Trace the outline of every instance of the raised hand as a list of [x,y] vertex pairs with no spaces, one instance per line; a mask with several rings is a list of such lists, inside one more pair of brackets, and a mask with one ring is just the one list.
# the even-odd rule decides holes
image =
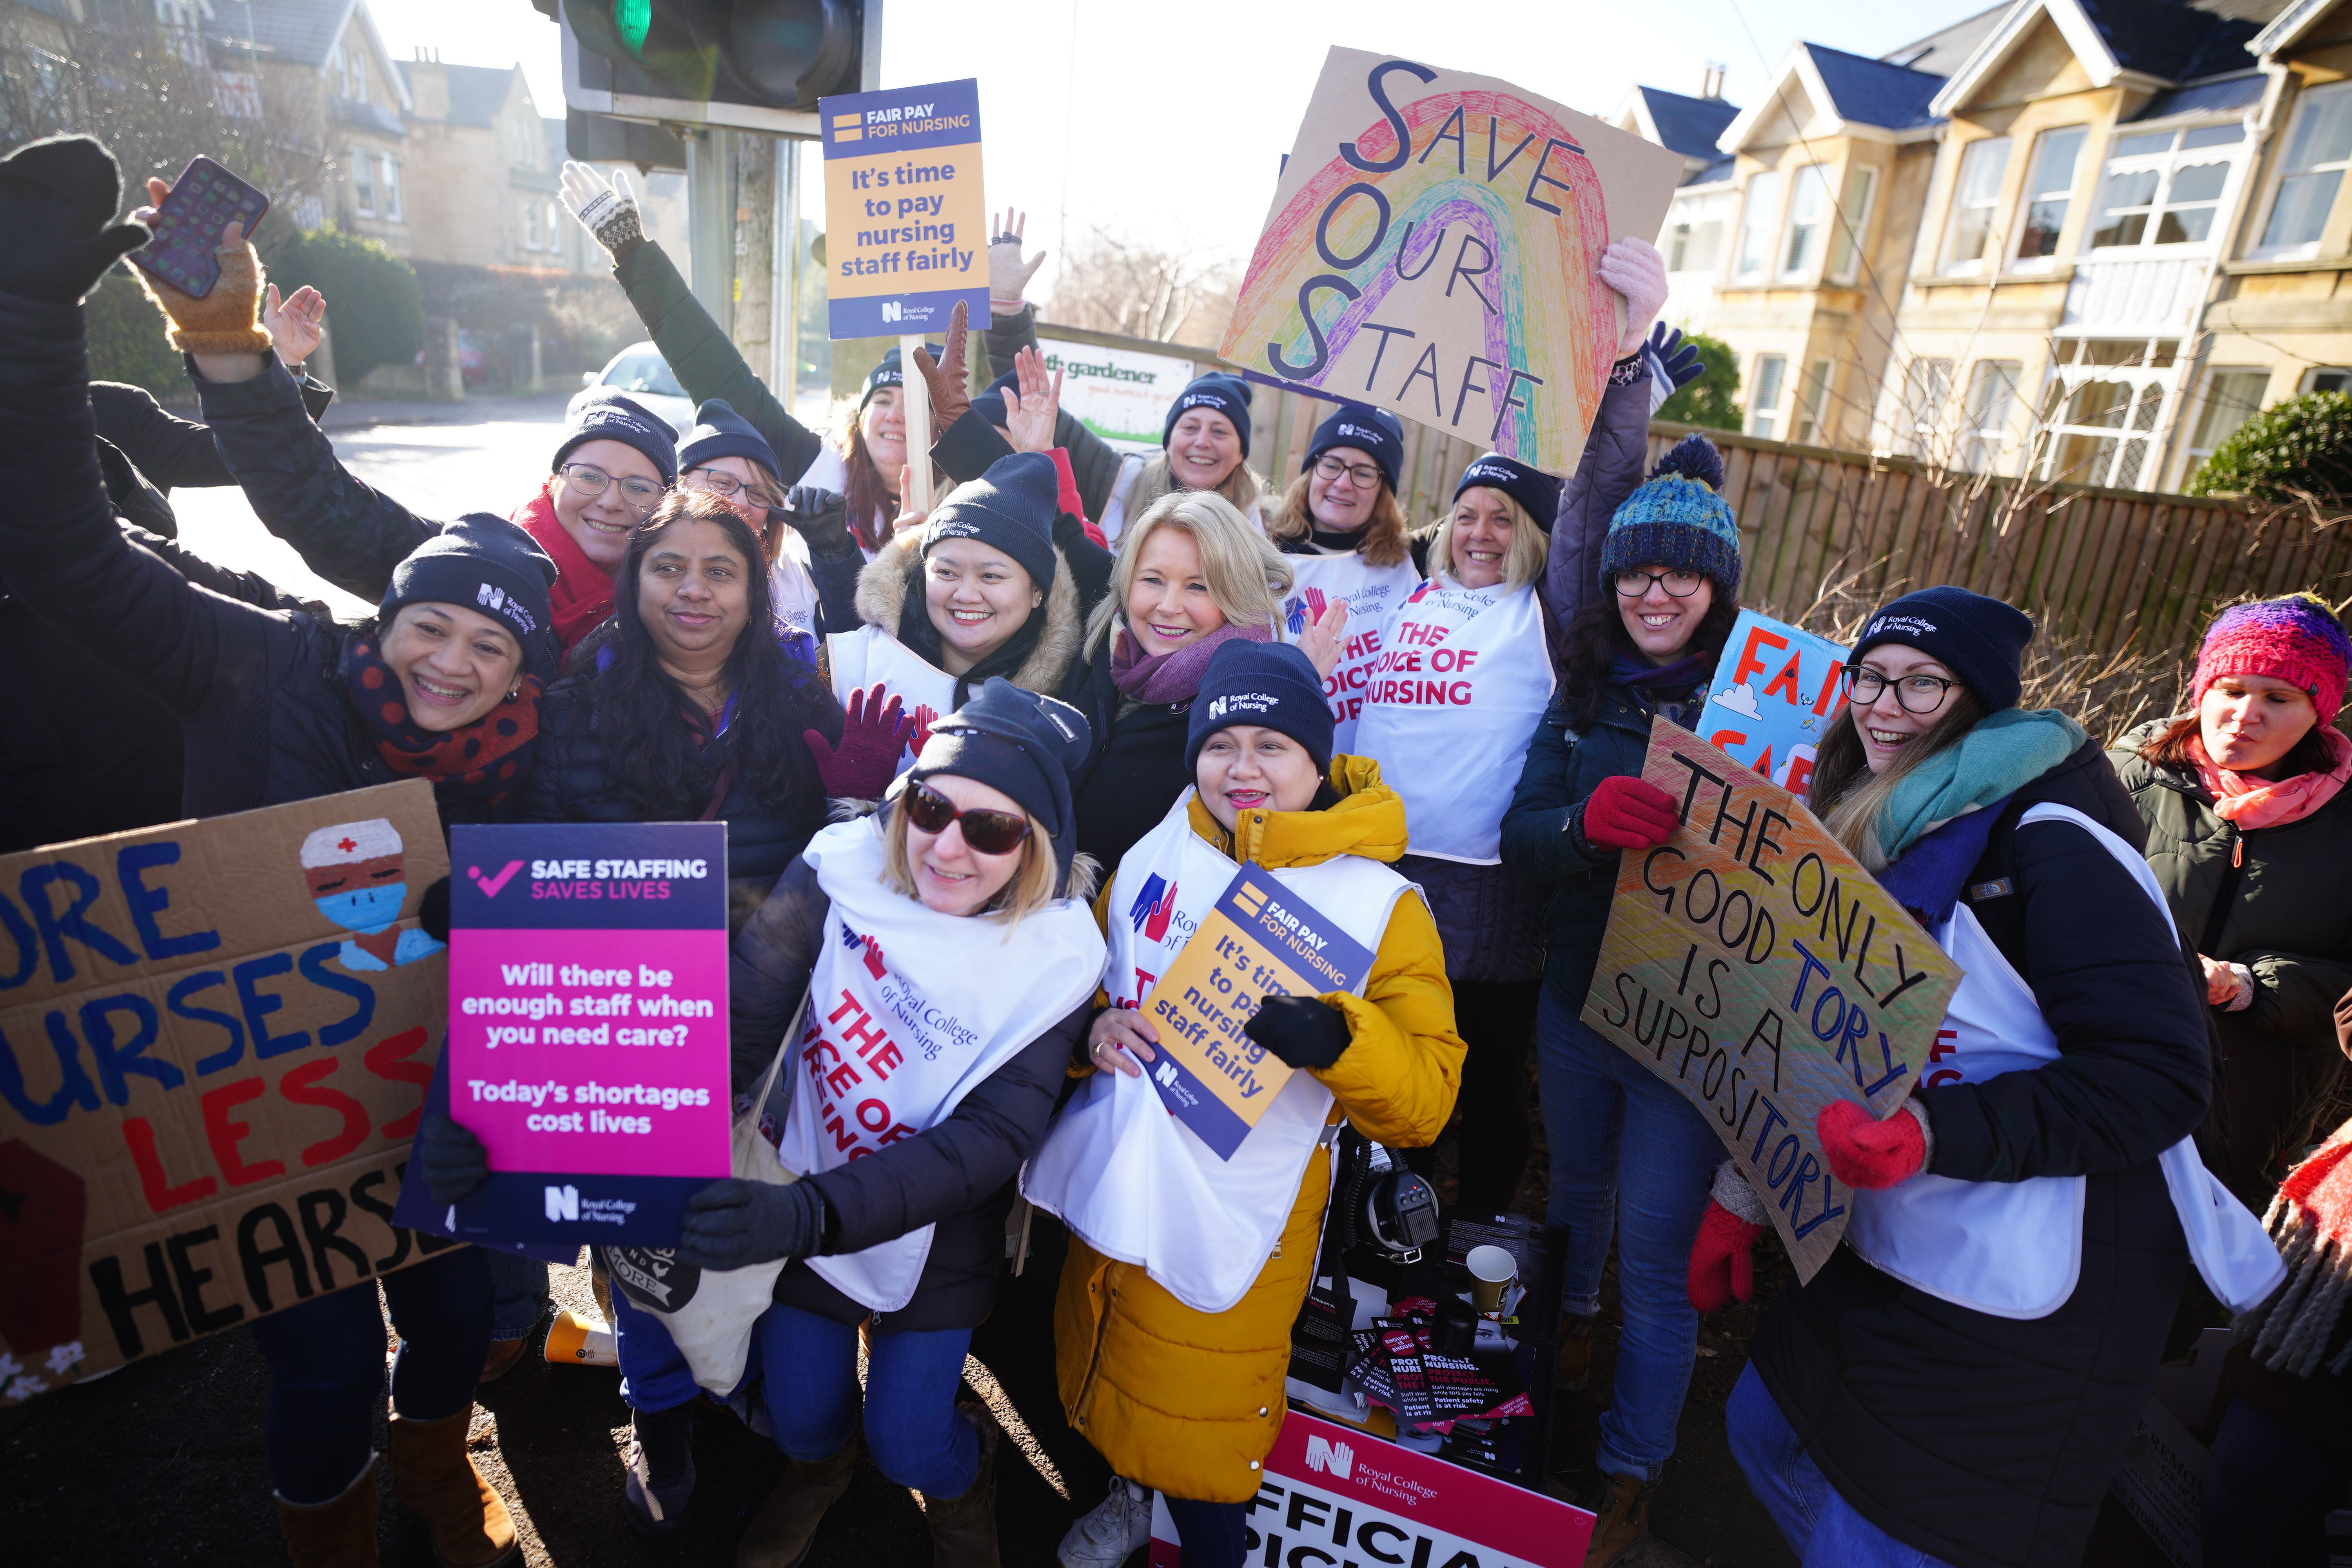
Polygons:
[[1045,259],[1043,250],[1024,260],[1023,241],[1025,235],[1025,214],[1010,208],[995,219],[988,249],[991,303],[1003,303],[1009,314],[1021,309],[1027,283]]
[[879,687],[855,689],[845,708],[845,721],[839,744],[829,743],[820,731],[803,731],[803,741],[816,762],[824,791],[830,798],[863,800],[879,798],[896,774],[898,762],[916,734],[917,721],[905,712],[902,698]]
[[1297,645],[1308,658],[1321,679],[1328,679],[1344,652],[1349,611],[1346,599],[1334,599],[1298,638]]
[[[918,531],[925,526],[928,521],[929,511],[903,508],[892,522],[892,536]],[[911,495],[911,468],[902,465],[898,494],[902,498]]]
[[290,374],[299,374],[303,365],[322,342],[326,302],[315,288],[305,285],[282,301],[277,285],[268,285],[260,317],[263,329],[269,334],[276,354]]
[[1625,299],[1626,322],[1616,348],[1619,360],[1640,351],[1668,294],[1664,259],[1654,244],[1639,238],[1628,237],[1612,242],[1604,252],[1599,268],[1601,280]]
[[1653,416],[1675,393],[1705,374],[1706,367],[1697,348],[1685,342],[1681,329],[1670,329],[1662,321],[1655,323],[1642,351],[1651,374],[1651,409]]
[[1024,346],[1015,355],[1017,387],[1006,387],[1002,394],[1007,414],[1006,433],[1017,452],[1047,453],[1057,444],[1055,438],[1064,373],[1057,369],[1048,380],[1041,357],[1034,347]]
[[147,242],[152,233],[142,222],[112,223],[121,195],[121,173],[110,151],[93,137],[76,135],[47,138],[20,147],[0,161],[0,292],[49,303],[75,304],[90,292],[121,257]]
[[616,262],[644,240],[640,213],[626,170],[616,172],[615,181],[608,184],[593,167],[576,161],[567,161],[562,169],[561,199],[565,206]]
[[[220,274],[211,289],[200,300],[141,268],[135,272],[141,285],[172,324],[169,340],[173,347],[199,357],[199,369],[208,379],[236,381],[260,374],[261,358],[272,351],[272,336],[258,324],[264,280],[260,261],[238,223],[229,223],[215,253]],[[152,205],[133,214],[144,224],[170,193],[169,184],[151,177],[146,184]]]
[[931,437],[935,442],[970,406],[967,356],[969,331],[967,304],[959,299],[951,310],[943,345],[942,363],[934,364],[926,347],[918,346],[913,356],[929,391],[933,414]]

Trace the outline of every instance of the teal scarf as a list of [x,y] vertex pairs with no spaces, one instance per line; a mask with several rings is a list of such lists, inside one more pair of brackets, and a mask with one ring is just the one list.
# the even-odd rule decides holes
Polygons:
[[1874,826],[1882,852],[1891,861],[1898,858],[1925,835],[1968,812],[2001,799],[2065,761],[2081,744],[2086,733],[2079,724],[2055,710],[2028,710],[2010,708],[1984,718],[1960,739],[1912,769],[1894,787]]

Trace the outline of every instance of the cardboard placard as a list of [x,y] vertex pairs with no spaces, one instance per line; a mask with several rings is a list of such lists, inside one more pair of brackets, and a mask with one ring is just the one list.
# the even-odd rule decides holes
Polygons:
[[1682,823],[1664,846],[1622,855],[1614,903],[1581,1018],[1681,1091],[1707,1120],[1764,1203],[1801,1279],[1809,1280],[1836,1247],[1850,1215],[1850,1193],[1833,1181],[1817,1136],[1816,1117],[1832,1099],[1859,1102],[1880,1119],[1895,1111],[1932,1046],[1961,971],[1792,795],[1734,763],[1720,751],[1673,723],[1654,724],[1642,777],[1677,801]]
[[1169,1109],[1222,1158],[1230,1159],[1295,1070],[1242,1033],[1265,994],[1312,995],[1360,990],[1375,956],[1259,865],[1244,865],[1163,974],[1155,981],[1142,1005],[1160,1036],[1149,1077]]
[[1602,395],[1622,327],[1615,294],[1599,280],[1598,265],[1611,237],[1657,235],[1682,171],[1678,154],[1498,79],[1336,47],[1327,60],[1281,176],[1221,353],[1255,378],[1322,398],[1370,404],[1557,474],[1572,468]]
[[[1244,1517],[1246,1561],[1301,1564],[1398,1563],[1423,1568],[1472,1564],[1580,1568],[1596,1516],[1554,1498],[1293,1409],[1286,1415]],[[1163,1500],[1154,1496],[1150,1563],[1152,1568],[1180,1568],[1180,1542]]]
[[304,802],[57,846],[0,858],[0,1401],[15,1401],[400,1268],[450,1244],[414,1237],[393,1224],[394,1198],[441,1040],[447,954],[415,919],[426,889],[448,871],[431,784],[411,780]]
[[717,823],[462,826],[455,829],[448,1016],[450,1114],[485,1143],[491,1177],[455,1208],[451,1232],[464,1240],[674,1246],[685,1201],[701,1185],[730,1174],[726,826]]
[[1844,700],[1840,675],[1850,651],[1841,645],[1744,608],[1735,623],[1713,677],[1696,732],[1739,764],[1801,797],[1806,795],[1820,740]]
[[976,78],[920,86],[824,97],[820,100],[824,164],[829,336],[835,340],[905,334],[945,328],[952,305],[962,300],[974,331],[990,324],[986,219]]

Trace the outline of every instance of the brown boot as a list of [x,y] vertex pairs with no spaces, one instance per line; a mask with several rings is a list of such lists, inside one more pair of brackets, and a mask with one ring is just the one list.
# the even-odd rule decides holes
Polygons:
[[438,1568],[488,1568],[515,1560],[520,1554],[517,1533],[506,1505],[472,1463],[467,1449],[471,1407],[437,1421],[414,1421],[394,1414],[386,1425],[395,1495],[424,1524]]
[[995,1511],[994,1461],[1002,1432],[986,1406],[965,1401],[957,1406],[961,1415],[971,1421],[979,1435],[980,1457],[974,1480],[960,1497],[946,1499],[924,1494],[925,1510],[933,1542],[934,1568],[998,1568],[999,1555]]
[[1580,1392],[1586,1388],[1590,1376],[1594,1318],[1563,1313],[1555,1363],[1554,1387],[1560,1391]]
[[478,1380],[478,1384],[488,1384],[502,1378],[519,1363],[531,1343],[529,1335],[521,1338],[491,1342],[483,1371]]
[[277,1498],[278,1515],[294,1568],[377,1568],[379,1507],[374,1458],[373,1454],[358,1478],[339,1497],[320,1505],[296,1505]]
[[804,1558],[823,1516],[849,1486],[858,1447],[854,1436],[835,1454],[816,1462],[803,1462],[787,1456],[774,1490],[750,1522],[740,1540],[735,1559],[736,1568],[797,1568]]
[[1611,1568],[1648,1536],[1647,1512],[1655,1484],[1609,1473],[1601,1476],[1580,1503],[1597,1515],[1586,1556],[1584,1568]]

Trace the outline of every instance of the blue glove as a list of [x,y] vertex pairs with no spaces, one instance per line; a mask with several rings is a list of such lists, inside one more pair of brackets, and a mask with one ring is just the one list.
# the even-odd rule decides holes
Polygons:
[[486,1150],[475,1133],[441,1113],[427,1113],[417,1152],[425,1187],[436,1205],[446,1207],[462,1200],[479,1187],[488,1173]]
[[1655,324],[1642,351],[1652,375],[1651,409],[1653,416],[1674,393],[1699,377],[1706,369],[1696,347],[1685,344],[1680,329],[1670,329],[1662,321]]
[[728,1178],[701,1188],[688,1201],[677,1254],[681,1260],[708,1269],[729,1270],[775,1260],[815,1254],[826,1228],[827,1209],[813,1183],[802,1181],[782,1185]]

